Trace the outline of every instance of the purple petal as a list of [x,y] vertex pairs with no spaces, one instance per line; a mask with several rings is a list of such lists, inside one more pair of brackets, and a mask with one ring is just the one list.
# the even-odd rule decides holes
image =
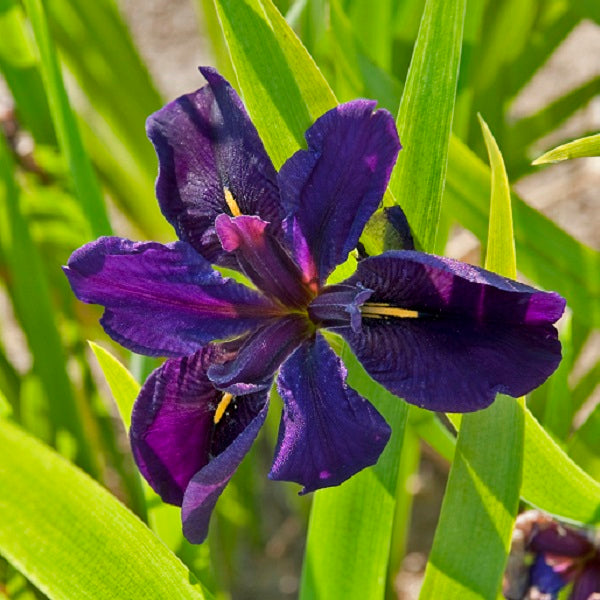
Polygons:
[[547,594],[553,600],[557,599],[559,591],[569,583],[546,562],[543,555],[537,555],[530,571],[530,587],[543,594]]
[[531,551],[539,553],[546,553],[575,558],[585,557],[592,551],[593,545],[588,541],[584,535],[574,530],[555,523],[549,523],[533,534],[528,547]]
[[270,386],[271,378],[282,363],[310,333],[310,325],[307,319],[297,314],[275,319],[249,334],[233,359],[222,364],[214,364],[209,368],[208,375],[217,387],[232,393],[241,393]]
[[260,395],[244,396],[239,398],[240,406],[249,398],[253,398],[252,410],[246,410],[243,422],[243,429],[235,439],[217,456],[213,459],[192,478],[184,494],[182,509],[183,532],[188,541],[192,543],[202,543],[207,535],[210,516],[218,498],[249,450],[266,418],[268,406],[267,393],[262,396],[265,402],[262,406],[255,400]]
[[188,357],[168,360],[159,368],[152,372],[142,388],[134,406],[130,435],[131,445],[136,462],[141,472],[151,486],[165,502],[181,505],[188,485],[193,476],[209,463],[213,456],[221,454],[231,445],[267,403],[267,392],[231,399],[215,424],[216,409],[223,398],[223,393],[215,388],[206,376],[206,369],[219,351],[212,349],[203,349]]
[[213,425],[214,412],[222,393],[215,389],[206,376],[204,366],[206,351],[202,350],[189,357],[168,360],[148,377],[134,405],[130,435],[132,450],[139,469],[152,488],[168,503],[181,505],[184,491],[193,475],[208,462]]
[[65,272],[77,297],[84,302],[104,305],[106,309],[101,322],[108,334],[122,345],[133,351],[154,356],[178,356],[191,354],[209,341],[239,334],[255,327],[274,314],[275,308],[265,297],[231,280],[225,279],[211,269],[210,264],[184,242],[165,245],[152,242],[137,243],[113,237],[99,239],[75,251],[69,260]]
[[274,461],[269,477],[278,480],[294,481],[303,485],[302,494],[324,487],[338,485],[362,469],[376,463],[390,436],[390,428],[382,417],[371,404],[346,384],[346,369],[321,335],[317,334],[315,340],[303,343],[282,366],[278,380],[278,387],[284,406]]
[[358,100],[338,106],[324,114],[305,132],[309,150],[300,150],[283,165],[278,177],[282,198],[288,215],[287,228],[296,259],[308,279],[322,284],[334,268],[345,260],[348,253],[357,245],[359,237],[366,223],[381,201],[400,147],[394,121],[386,110],[373,111],[376,103],[372,101]]
[[348,328],[338,329],[371,376],[394,393],[419,406],[438,411],[467,412],[483,408],[491,403],[498,392],[520,397],[541,384],[556,368],[561,358],[557,332],[552,325],[562,313],[565,301],[556,294],[543,292],[466,264],[417,252],[400,251],[366,259],[359,263],[356,274],[344,283],[373,289],[374,293],[362,307],[362,334]]
[[225,214],[216,219],[216,229],[224,249],[228,252],[233,253],[243,271],[261,291],[288,306],[295,307],[305,307],[310,300],[313,294],[309,288],[303,281],[300,269],[272,233],[269,224],[258,217],[242,216],[231,218]]
[[161,209],[182,240],[188,242],[209,261],[229,264],[231,260],[222,249],[214,229],[215,218],[220,214],[233,214],[226,200],[226,188],[230,192],[242,214],[258,215],[268,221],[279,222],[281,210],[275,170],[254,127],[237,93],[213,68],[201,68],[208,85],[197,91],[180,97],[149,117],[147,124],[147,133],[154,145],[159,158],[159,174],[156,188]]
[[600,597],[600,559],[597,555],[587,563],[579,577],[575,580],[570,598],[570,600],[598,600]]

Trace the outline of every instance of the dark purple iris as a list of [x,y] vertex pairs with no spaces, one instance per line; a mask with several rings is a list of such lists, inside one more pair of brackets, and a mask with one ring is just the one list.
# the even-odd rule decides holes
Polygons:
[[[380,203],[400,147],[393,117],[370,101],[360,100],[340,105],[319,118],[306,134],[309,149],[298,151],[276,172],[237,94],[215,70],[204,68],[208,86],[174,101],[149,118],[148,133],[160,158],[157,193],[162,211],[182,240],[173,244],[137,243],[117,238],[102,238],[76,251],[65,269],[75,293],[82,301],[106,306],[101,323],[109,335],[130,350],[148,355],[172,357],[147,380],[137,401],[132,420],[131,441],[140,470],[165,501],[183,505],[184,532],[192,542],[204,539],[211,509],[264,422],[268,392],[275,373],[284,408],[271,477],[301,483],[304,492],[338,484],[377,460],[391,433],[387,424],[371,404],[346,384],[346,369],[319,330],[327,329],[342,336],[373,378],[407,401],[432,410],[467,412],[487,407],[498,392],[521,396],[545,381],[560,361],[560,346],[553,324],[563,312],[565,300],[466,264],[410,250],[388,252],[360,261],[354,275],[341,283],[327,286],[328,275],[356,248],[365,225]],[[256,286],[254,290],[222,276],[210,263],[239,270]]]
[[[564,526],[538,511],[529,511],[520,515],[517,520],[510,557],[514,557],[516,547],[519,548],[518,567],[509,573],[504,585],[504,595],[509,600],[556,600],[561,590],[571,583],[574,584],[568,600],[600,600],[600,551],[589,532]],[[533,554],[533,561],[529,567],[525,557]],[[515,576],[518,569],[519,575]]]

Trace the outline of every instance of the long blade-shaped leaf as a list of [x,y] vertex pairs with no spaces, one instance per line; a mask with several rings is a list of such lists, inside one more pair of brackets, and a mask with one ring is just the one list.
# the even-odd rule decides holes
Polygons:
[[270,0],[215,0],[219,17],[245,103],[272,160],[277,168],[298,148],[305,145],[304,133],[316,118],[337,104],[336,98],[307,51]]
[[427,0],[398,114],[397,126],[404,149],[400,154],[390,182],[390,189],[406,214],[414,235],[423,249],[431,251],[434,246],[440,212],[445,179],[449,141],[458,76],[465,8],[465,0],[453,0],[447,1]]
[[527,502],[549,513],[564,519],[582,523],[600,523],[600,484],[590,477],[569,458],[547,433],[529,411],[525,408],[525,448],[523,468],[523,482],[521,490],[522,498]]
[[4,556],[51,599],[88,600],[167,598],[199,599],[208,597],[203,588],[178,560],[140,521],[103,488],[54,452],[6,421],[0,419],[0,445],[4,452],[0,466],[0,553]]
[[92,234],[99,236],[111,234],[111,228],[106,212],[101,190],[82,142],[75,118],[66,93],[54,45],[50,35],[43,6],[40,0],[25,0],[25,4],[40,53],[42,75],[48,98],[51,114],[60,146],[68,163],[76,194],[89,221]]
[[534,165],[560,161],[569,159],[585,157],[595,157],[600,156],[600,134],[578,139],[563,145],[557,147],[547,152],[533,162]]
[[77,458],[80,465],[90,472],[94,472],[96,467],[85,436],[81,419],[66,369],[66,361],[55,319],[48,283],[38,251],[32,240],[28,225],[22,213],[20,202],[20,192],[13,177],[13,164],[4,137],[0,134],[0,244],[11,278],[11,293],[17,315],[22,325],[35,361],[35,370],[41,380],[48,402],[53,425],[58,430],[68,431],[77,442]]
[[508,178],[501,153],[492,134],[483,118],[479,114],[479,119],[485,140],[491,168],[491,194],[488,239],[485,267],[507,277],[515,279],[517,275],[510,188]]
[[131,414],[134,402],[140,390],[140,385],[126,368],[110,353],[100,346],[92,342],[89,342],[91,348],[99,363],[118,408],[122,420],[126,428],[129,429],[131,421]]
[[[499,397],[490,408],[463,417],[458,437],[456,449],[440,517],[420,598],[475,599],[495,598],[499,590],[510,544],[511,533],[518,507],[522,470],[524,434],[523,412],[524,398],[517,401],[507,397]],[[506,276],[515,277],[516,272],[509,185],[501,153],[486,123],[480,118],[492,170],[492,187],[486,268],[494,270]]]
[[13,97],[17,114],[19,120],[32,134],[37,143],[56,143],[41,77],[37,67],[37,60],[30,40],[26,33],[26,23],[22,7],[17,0],[3,0],[0,4],[0,38],[2,42],[0,46],[0,68]]

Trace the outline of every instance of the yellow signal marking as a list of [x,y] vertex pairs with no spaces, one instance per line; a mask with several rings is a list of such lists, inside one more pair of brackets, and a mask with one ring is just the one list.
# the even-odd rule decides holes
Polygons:
[[394,307],[388,304],[382,303],[364,303],[360,309],[363,316],[369,318],[382,318],[388,316],[400,318],[419,318],[419,312],[417,311]]
[[230,190],[226,186],[224,189],[224,194],[225,200],[231,212],[234,217],[241,216],[242,214],[240,209]]
[[233,395],[229,393],[224,393],[217,407],[213,420],[214,424],[218,424],[222,418],[226,410],[233,399]]

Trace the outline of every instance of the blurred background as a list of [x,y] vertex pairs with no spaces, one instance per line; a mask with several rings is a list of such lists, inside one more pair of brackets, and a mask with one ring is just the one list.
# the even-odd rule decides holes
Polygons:
[[[60,269],[74,249],[107,231],[102,214],[94,216],[84,197],[93,191],[70,176],[74,164],[50,118],[51,99],[44,87],[37,44],[22,6],[17,0],[0,0],[0,121],[6,143],[0,154],[2,181],[0,224],[0,409],[90,473],[151,524],[168,545],[222,597],[238,600],[292,598],[297,592],[311,497],[297,497],[297,486],[267,481],[279,416],[276,406],[258,443],[219,502],[207,546],[192,547],[181,538],[178,510],[158,505],[146,512],[124,431],[110,393],[86,340],[94,340],[118,356],[141,382],[158,362],[130,355],[112,343],[97,324],[101,309],[76,302]],[[561,228],[523,252],[523,279],[543,286],[553,276],[563,282],[551,259],[554,254],[569,262],[565,277],[581,271],[591,287],[598,282],[599,273],[586,274],[577,254],[600,249],[600,158],[580,159],[542,168],[530,166],[531,160],[553,146],[600,130],[600,6],[593,0],[486,1],[468,2],[454,134],[488,164],[475,113],[481,112],[499,142],[515,193]],[[48,0],[45,4],[51,34],[50,42],[58,51],[69,96],[93,171],[87,183],[98,188],[113,233],[134,239],[174,240],[174,234],[161,216],[152,190],[158,164],[144,133],[144,119],[165,102],[204,85],[197,66],[215,65],[234,82],[211,0]],[[275,2],[302,39],[341,100],[372,96],[392,112],[396,111],[425,0],[386,1],[387,19],[366,0],[282,0]],[[565,358],[560,373],[528,400],[531,409],[575,459],[595,477],[600,476],[599,424],[600,337],[586,317],[587,291],[567,282],[561,291],[578,308],[562,323]],[[409,429],[412,467],[401,477],[394,553],[396,597],[416,598],[434,533],[449,465],[422,440],[417,425]],[[481,262],[481,236],[467,216],[447,210],[437,251],[473,263]],[[43,598],[42,594],[0,558],[0,598]],[[567,405],[558,419],[553,407],[558,398]]]

